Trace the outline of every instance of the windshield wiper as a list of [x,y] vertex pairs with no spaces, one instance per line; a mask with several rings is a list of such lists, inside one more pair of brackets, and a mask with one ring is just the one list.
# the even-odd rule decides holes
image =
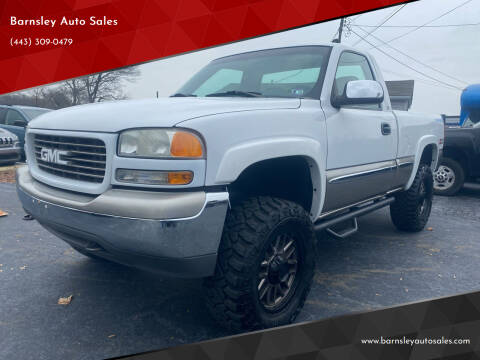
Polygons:
[[170,96],[171,97],[197,97],[197,95],[191,94],[176,93]]
[[250,91],[246,91],[232,90],[233,91],[218,92],[205,95],[207,97],[219,97],[226,96],[224,97],[232,96],[251,97],[260,97],[262,94],[259,92]]

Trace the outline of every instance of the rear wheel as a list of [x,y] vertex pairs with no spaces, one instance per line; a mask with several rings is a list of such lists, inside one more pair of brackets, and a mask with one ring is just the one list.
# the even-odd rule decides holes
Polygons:
[[410,188],[406,191],[404,191],[395,196],[395,202],[390,205],[390,213],[392,221],[399,230],[411,232],[419,232],[424,228],[429,218],[431,212],[433,195],[433,177],[431,169],[427,164],[420,164],[414,180]]
[[220,248],[215,275],[205,280],[206,303],[213,317],[222,325],[234,330],[248,330],[272,327],[291,323],[296,317],[303,306],[310,289],[313,277],[315,260],[314,255],[314,243],[315,239],[313,227],[308,215],[300,205],[282,199],[267,197],[255,197],[233,207],[227,218]]
[[434,190],[437,195],[451,196],[457,193],[462,187],[464,183],[465,179],[465,173],[461,164],[454,160],[449,158],[444,158],[441,163],[438,169],[434,175]]

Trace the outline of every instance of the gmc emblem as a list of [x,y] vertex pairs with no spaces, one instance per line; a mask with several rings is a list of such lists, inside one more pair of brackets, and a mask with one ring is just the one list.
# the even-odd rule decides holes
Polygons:
[[60,158],[63,156],[69,155],[69,152],[56,149],[45,148],[41,148],[40,156],[41,160],[45,162],[58,164],[63,165],[67,165],[70,163]]

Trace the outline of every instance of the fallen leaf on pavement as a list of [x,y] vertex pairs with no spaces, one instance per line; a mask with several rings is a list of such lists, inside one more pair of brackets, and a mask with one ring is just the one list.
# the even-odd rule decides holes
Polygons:
[[431,227],[429,227],[425,230],[429,231],[433,231],[433,228]]
[[73,297],[73,295],[71,295],[67,297],[60,297],[58,301],[58,304],[61,305],[66,305],[70,304],[71,301]]
[[8,215],[8,213],[1,210],[0,211],[0,217],[3,217]]

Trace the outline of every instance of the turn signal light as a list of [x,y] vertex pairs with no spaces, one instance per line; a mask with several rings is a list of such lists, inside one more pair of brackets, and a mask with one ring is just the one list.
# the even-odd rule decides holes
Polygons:
[[171,141],[170,152],[172,156],[179,157],[203,157],[203,152],[202,145],[200,141],[194,134],[186,132],[180,131],[175,133]]
[[117,169],[116,174],[116,181],[136,184],[159,185],[186,185],[192,183],[194,175],[192,171],[166,171],[148,170],[126,169]]
[[180,171],[178,172],[168,172],[168,183],[172,185],[185,185],[191,183],[193,179],[193,173],[189,171]]

